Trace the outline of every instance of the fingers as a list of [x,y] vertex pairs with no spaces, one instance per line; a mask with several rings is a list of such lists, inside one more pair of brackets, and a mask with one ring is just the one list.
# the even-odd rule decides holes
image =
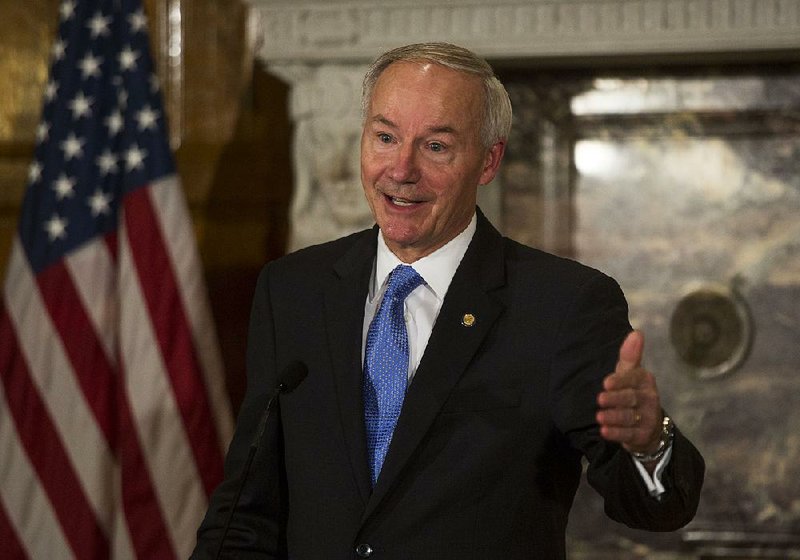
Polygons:
[[659,415],[661,410],[660,400],[654,375],[645,370],[639,369],[631,372],[610,374],[604,382],[604,390],[597,395],[597,404],[599,409],[597,413],[597,421],[602,426],[630,428],[634,427],[654,425],[660,421]]
[[[640,403],[640,398],[639,393],[640,385],[633,387],[609,388],[598,394],[597,403],[602,408],[621,408],[634,409],[638,407]],[[615,381],[610,381],[609,384],[614,385]],[[614,375],[613,373],[607,380]]]
[[635,408],[612,408],[599,410],[596,415],[602,437],[608,440],[617,442],[623,445],[626,449],[634,451],[648,451],[658,442],[659,430],[662,414],[660,406],[649,404]]
[[634,408],[627,409],[610,409],[598,411],[597,417],[599,424],[611,427],[635,428],[642,423],[642,411]]

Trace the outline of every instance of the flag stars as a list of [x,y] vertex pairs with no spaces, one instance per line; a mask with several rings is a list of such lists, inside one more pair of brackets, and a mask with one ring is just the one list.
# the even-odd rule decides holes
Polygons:
[[110,207],[111,197],[98,188],[93,195],[87,200],[93,217],[97,217],[101,215],[108,215],[110,212]]
[[118,109],[113,112],[106,118],[104,122],[107,127],[109,131],[110,136],[114,136],[118,134],[124,127],[124,123],[122,115],[119,109]]
[[147,155],[145,150],[141,149],[136,145],[134,145],[125,152],[126,168],[128,171],[132,171],[136,169],[143,168],[143,163],[146,156]]
[[111,21],[111,17],[105,17],[99,11],[88,21],[87,26],[91,31],[92,38],[95,39],[100,36],[105,36],[110,34],[109,25]]
[[146,28],[147,24],[147,20],[142,8],[139,8],[137,11],[128,16],[128,20],[130,24],[131,30],[134,34],[135,33],[139,32]]
[[73,159],[82,157],[83,153],[83,145],[85,141],[77,137],[74,133],[70,132],[69,136],[60,144],[61,148],[64,153],[65,162]]
[[61,4],[59,11],[62,21],[67,21],[73,17],[76,6],[76,2],[73,0],[64,0]]
[[41,177],[42,172],[43,168],[41,164],[37,161],[34,161],[31,165],[29,169],[28,178],[30,184],[34,184],[38,182]]
[[57,180],[53,182],[53,189],[56,194],[56,198],[60,201],[66,198],[71,198],[74,194],[74,190],[76,183],[75,179],[69,178],[63,172]]
[[109,150],[107,149],[95,160],[100,170],[101,175],[104,177],[110,173],[116,173],[118,169],[118,164],[117,157]]
[[158,112],[154,110],[148,105],[136,114],[136,118],[138,122],[138,126],[140,131],[156,129],[155,128],[156,123],[159,116]]
[[64,40],[59,38],[54,44],[52,48],[52,56],[54,60],[59,61],[63,59],[65,55],[67,44]]
[[72,112],[73,119],[77,120],[82,117],[87,117],[91,115],[91,104],[93,103],[93,99],[84,95],[83,92],[79,92],[69,103],[69,107]]
[[58,83],[51,79],[46,85],[44,95],[47,102],[51,102],[56,96],[59,87]]
[[136,69],[136,62],[139,57],[139,53],[131,49],[130,45],[126,45],[122,50],[119,55],[119,63],[123,71]]
[[50,220],[46,221],[44,227],[48,234],[50,241],[52,242],[65,237],[66,235],[66,230],[68,223],[66,219],[62,218],[54,213]]
[[102,57],[95,57],[92,53],[88,53],[79,63],[79,66],[82,72],[84,81],[90,77],[100,77],[100,66],[102,63]]
[[41,143],[48,140],[49,138],[50,124],[43,121],[37,126],[36,137],[37,142]]

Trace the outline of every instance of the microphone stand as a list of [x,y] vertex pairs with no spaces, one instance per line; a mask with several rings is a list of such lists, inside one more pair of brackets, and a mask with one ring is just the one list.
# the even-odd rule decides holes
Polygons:
[[287,367],[278,386],[272,394],[267,404],[265,411],[260,420],[257,432],[250,446],[247,458],[243,467],[240,481],[234,498],[231,504],[215,558],[219,560],[223,551],[225,540],[229,531],[233,516],[237,507],[254,458],[259,448],[272,406],[280,394],[292,392],[305,378],[308,372],[307,367],[299,362],[292,362]]

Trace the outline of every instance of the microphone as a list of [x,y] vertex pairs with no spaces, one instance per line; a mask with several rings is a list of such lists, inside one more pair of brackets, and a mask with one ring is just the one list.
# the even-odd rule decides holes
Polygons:
[[[304,380],[308,373],[308,369],[306,365],[299,361],[291,361],[283,371],[278,385],[271,395],[260,421],[257,432],[250,446],[250,456],[254,455],[260,445],[268,418],[270,414],[273,403],[280,394],[287,394],[293,391]],[[249,464],[249,460],[245,467],[244,475],[246,475]],[[247,458],[252,461],[252,456]]]
[[289,363],[283,371],[279,379],[279,383],[270,396],[263,414],[260,420],[256,434],[250,446],[249,452],[242,470],[236,494],[230,507],[219,545],[215,559],[220,558],[233,516],[236,509],[254,458],[259,448],[274,401],[282,394],[287,394],[296,389],[308,374],[308,367],[302,362],[296,360]]

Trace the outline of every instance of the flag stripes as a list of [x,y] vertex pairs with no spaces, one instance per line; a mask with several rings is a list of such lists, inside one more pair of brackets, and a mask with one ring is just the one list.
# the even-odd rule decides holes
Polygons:
[[[13,370],[3,377],[4,392],[8,406],[27,456],[36,474],[36,478],[45,491],[66,538],[77,555],[94,559],[108,557],[108,542],[95,517],[93,509],[82,490],[82,484],[62,443],[49,411],[33,382],[23,360],[14,360]],[[7,363],[6,350],[0,350],[0,363]],[[5,320],[0,325],[6,333],[12,326]],[[3,348],[12,348],[15,346],[3,344]]]
[[221,479],[224,451],[232,432],[232,422],[192,224],[170,153],[157,81],[151,70],[146,22],[140,0],[62,0],[59,9],[60,23],[29,182],[2,294],[4,310],[0,314],[0,557],[5,559],[170,560],[188,557],[211,491]]
[[[78,385],[78,394],[82,395],[105,439],[109,448],[116,449],[117,430],[115,425],[116,387],[117,380],[107,356],[88,316],[65,263],[62,261],[41,272],[36,279],[42,300],[55,331],[48,336],[48,340],[34,344],[31,352],[41,352],[39,344],[62,345],[67,363],[63,363],[62,367],[71,369]],[[47,320],[43,314],[36,318],[35,326]],[[48,332],[40,327],[40,333]]]
[[107,362],[111,364],[115,364],[117,352],[114,327],[118,314],[114,296],[116,292],[115,272],[116,260],[115,251],[116,233],[105,235],[104,239],[89,243],[70,254],[66,261],[66,266],[72,279],[72,284],[78,295],[94,333],[101,346]]
[[193,373],[200,370],[190,333],[190,328],[179,297],[180,293],[150,197],[150,190],[141,189],[126,195],[124,203],[125,224],[131,256],[140,275],[141,289],[158,343],[165,361],[165,372],[170,379],[178,410],[187,429],[187,436],[202,480],[206,495],[209,496],[222,476],[222,464],[219,460],[219,449],[214,418],[209,405],[203,379]]
[[[4,552],[10,560],[21,558],[72,558],[68,544],[55,514],[19,439],[7,408],[0,406],[0,437],[3,443],[3,451],[8,457],[0,463],[0,477],[5,481],[13,481],[13,484],[0,484],[0,500],[9,507],[4,507],[12,534],[8,539],[3,535],[2,543],[18,543],[21,547],[10,546]],[[4,386],[0,383],[0,396],[6,401]]]
[[[207,298],[203,272],[200,265],[192,223],[176,177],[172,175],[153,182],[149,190],[151,202],[159,211],[154,214],[164,238],[166,251],[173,265],[172,272],[179,287],[184,311],[189,323],[189,331],[193,337],[195,353],[200,363],[200,370],[213,416],[207,419],[219,428],[219,434],[233,434],[233,421],[223,377],[215,373],[223,370]],[[229,442],[228,438],[217,438],[220,453],[225,454]]]
[[[16,262],[21,252],[15,251],[12,258],[13,276],[19,284],[14,293],[24,296],[8,303],[8,313],[18,327],[18,344],[27,360],[17,362],[16,375],[9,375],[9,382],[31,383],[36,392],[31,394],[38,399],[40,395],[58,395],[47,403],[47,410],[42,413],[52,418],[53,437],[64,443],[63,447],[80,478],[88,500],[101,518],[101,525],[108,527],[107,515],[99,515],[107,509],[110,502],[109,483],[105,474],[114,468],[113,446],[104,433],[102,424],[93,412],[90,400],[81,386],[80,377],[73,374],[75,370],[66,349],[70,346],[77,347],[75,353],[80,351],[81,339],[88,335],[85,325],[75,325],[75,330],[59,330],[59,322],[52,320],[52,309],[60,307],[56,301],[61,294],[71,299],[72,287],[69,281],[64,280],[63,268],[59,263],[50,269],[61,269],[62,274],[46,274],[34,277],[24,262]],[[23,406],[16,417],[31,422],[36,429],[37,416]],[[106,428],[112,432],[111,410],[108,406]],[[47,280],[59,281],[60,292],[48,284]],[[102,375],[101,364],[90,364],[90,371],[95,368]],[[91,386],[91,379],[84,379],[84,384]],[[12,412],[16,400],[12,397]]]
[[0,543],[2,543],[6,554],[13,558],[22,557],[24,553],[22,546],[18,539],[16,534],[13,530],[12,526],[3,506],[2,499],[0,499]]
[[[161,506],[155,488],[155,480],[143,451],[131,411],[126,407],[125,413],[120,416],[121,492],[121,496],[125,519],[130,531],[132,548],[136,558],[143,559],[171,560],[176,558],[173,541],[170,536]],[[120,371],[122,375],[127,375],[121,365]]]
[[[126,319],[120,323],[120,366],[126,382],[125,391],[130,401],[133,429],[138,434],[143,455],[143,462],[154,470],[153,491],[162,513],[167,536],[183,535],[183,542],[179,550],[187,550],[194,541],[194,531],[199,520],[195,512],[204,511],[208,495],[204,489],[187,435],[190,426],[184,426],[167,367],[170,352],[163,354],[154,326],[158,319],[150,315],[145,292],[146,288],[139,280],[152,278],[152,269],[137,270],[131,236],[127,229],[128,220],[123,218],[120,229],[119,292],[125,296],[120,298],[120,314]],[[156,280],[150,289],[165,291],[171,286],[170,280],[161,285],[160,279],[170,275],[170,269],[159,269]],[[126,196],[125,215],[137,208],[129,208]],[[187,520],[186,510],[193,512]]]

